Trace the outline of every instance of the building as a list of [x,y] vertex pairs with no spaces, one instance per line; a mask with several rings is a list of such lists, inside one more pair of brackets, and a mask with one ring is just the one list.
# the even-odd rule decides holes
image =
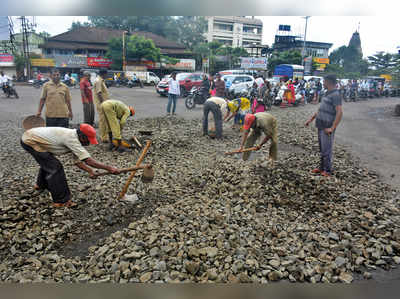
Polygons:
[[357,31],[355,32],[354,32],[349,42],[349,43],[348,47],[352,47],[356,49],[357,49],[358,52],[361,58],[363,56],[361,44],[360,35],[358,31]]
[[[34,32],[28,32],[27,34],[28,46],[28,51],[31,55],[33,53],[40,56],[42,55],[42,49],[38,46],[45,42],[45,38],[42,36]],[[23,50],[23,34],[21,33],[17,33],[13,35],[14,41],[14,43],[17,49],[21,54],[22,56]]]
[[253,18],[230,16],[214,16],[210,17],[206,17],[208,24],[208,31],[205,33],[207,42],[216,41],[232,47],[245,47],[253,45],[261,45],[262,39],[262,30],[263,24],[261,20]]
[[[104,57],[108,49],[108,43],[111,38],[123,38],[123,30],[89,27],[79,27],[79,28],[54,36],[46,40],[46,42],[40,46],[43,50],[43,59],[32,59],[32,66],[36,67],[40,69],[51,67],[56,67],[65,72],[78,72],[82,68],[91,68],[110,67],[111,61]],[[148,32],[132,32],[131,35],[138,35],[153,40],[156,47],[160,48],[161,54],[179,59],[191,58],[191,52],[187,51],[185,46],[179,44],[168,40],[161,36]],[[156,72],[157,65],[148,62],[144,67],[149,68]]]

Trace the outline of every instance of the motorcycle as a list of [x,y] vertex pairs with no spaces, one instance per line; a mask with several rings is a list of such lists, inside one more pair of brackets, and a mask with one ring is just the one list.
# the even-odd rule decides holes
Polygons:
[[80,87],[76,80],[72,79],[68,79],[70,80],[63,80],[62,83],[63,83],[69,87],[71,87],[76,88],[74,89],[80,88]]
[[51,79],[46,78],[45,79],[37,80],[37,79],[33,81],[33,87],[37,88],[37,89],[42,87],[44,84],[45,83],[49,81]]
[[14,95],[17,100],[19,97],[15,89],[11,80],[7,80],[4,84],[3,82],[3,91],[7,98],[9,98]]
[[144,88],[143,82],[138,78],[134,80],[132,79],[128,80],[126,84],[126,86],[130,88],[140,86],[140,88]]
[[357,101],[356,90],[355,88],[350,88],[349,95],[349,101],[355,102]]
[[194,108],[196,105],[197,104],[201,105],[202,104],[206,101],[208,97],[207,94],[203,93],[201,89],[201,87],[197,87],[193,86],[185,100],[185,104],[186,108],[190,110]]

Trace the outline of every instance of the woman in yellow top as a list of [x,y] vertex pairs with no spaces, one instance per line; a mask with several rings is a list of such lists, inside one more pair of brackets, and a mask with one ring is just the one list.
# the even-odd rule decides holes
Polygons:
[[129,116],[134,116],[135,112],[134,107],[125,105],[123,102],[116,100],[106,100],[100,105],[104,113],[106,121],[106,130],[108,133],[110,141],[110,145],[109,149],[112,150],[114,149],[113,139],[117,140],[117,146],[116,148],[118,152],[124,152],[125,150],[121,144],[122,137],[121,136],[121,131],[125,124]]
[[231,101],[229,101],[227,105],[228,109],[227,108],[227,113],[224,118],[224,119],[227,123],[233,116],[234,118],[234,123],[233,127],[236,125],[242,125],[244,122],[244,118],[247,113],[250,113],[250,107],[251,105],[250,100],[244,97],[240,97]]

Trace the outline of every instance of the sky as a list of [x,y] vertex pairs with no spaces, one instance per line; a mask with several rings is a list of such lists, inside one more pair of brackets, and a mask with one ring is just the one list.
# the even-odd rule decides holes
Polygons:
[[[364,57],[372,55],[379,51],[394,53],[398,51],[397,47],[400,46],[400,35],[396,32],[400,26],[400,18],[392,16],[312,16],[308,19],[307,32],[307,41],[334,43],[330,50],[331,51],[343,45],[348,45],[352,34],[357,30],[359,30]],[[263,32],[262,43],[271,46],[279,24],[290,25],[294,34],[304,36],[305,20],[302,16],[256,16],[256,18],[261,19],[263,23]],[[73,21],[79,21],[84,22],[89,20],[86,16],[36,16],[35,19],[37,25],[36,32],[46,31],[52,35],[56,35],[67,31]],[[19,21],[14,21],[15,28],[19,27]],[[18,33],[18,29],[14,30]]]

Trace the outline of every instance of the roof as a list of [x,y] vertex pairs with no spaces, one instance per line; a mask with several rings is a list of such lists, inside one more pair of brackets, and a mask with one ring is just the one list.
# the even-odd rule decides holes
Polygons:
[[214,21],[219,21],[235,23],[241,23],[251,25],[263,25],[262,21],[259,19],[234,16],[214,16]]
[[[48,39],[48,42],[42,45],[43,48],[49,48],[62,46],[63,48],[76,49],[85,45],[86,49],[90,44],[90,48],[94,47],[96,49],[104,49],[104,45],[108,44],[108,41],[112,38],[122,37],[124,31],[120,30],[104,28],[90,27],[79,27],[79,28],[54,36]],[[186,50],[185,46],[175,42],[170,41],[163,37],[149,32],[137,31],[130,34],[135,35],[146,37],[145,38],[153,40],[155,46],[161,49],[177,49]],[[67,46],[66,42],[71,43],[70,47]],[[99,47],[103,45],[103,48]]]

